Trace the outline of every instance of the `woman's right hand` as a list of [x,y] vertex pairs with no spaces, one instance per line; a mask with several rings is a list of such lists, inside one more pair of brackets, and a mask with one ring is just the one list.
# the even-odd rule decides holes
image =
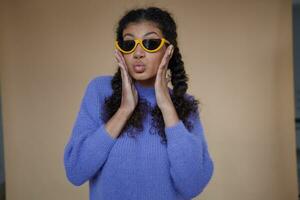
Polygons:
[[115,56],[121,71],[122,83],[122,98],[120,108],[121,109],[131,114],[134,110],[138,102],[138,93],[134,85],[131,77],[128,71],[128,67],[127,66],[124,58],[122,54],[119,50],[115,49]]

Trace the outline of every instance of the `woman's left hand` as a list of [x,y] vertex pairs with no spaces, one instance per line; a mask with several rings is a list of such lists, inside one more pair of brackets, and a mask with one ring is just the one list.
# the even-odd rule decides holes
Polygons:
[[172,109],[174,106],[171,99],[168,88],[168,81],[166,76],[168,68],[168,65],[173,53],[174,48],[173,45],[169,45],[165,52],[165,53],[159,66],[158,69],[155,82],[155,92],[157,104],[160,109],[162,112],[165,111]]

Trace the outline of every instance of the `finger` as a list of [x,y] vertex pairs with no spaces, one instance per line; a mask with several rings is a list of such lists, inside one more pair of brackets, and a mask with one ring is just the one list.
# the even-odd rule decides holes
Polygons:
[[123,61],[122,56],[118,50],[116,48],[115,53],[115,54],[118,59],[118,61],[121,65],[122,63],[123,68],[126,70],[124,63],[125,64]]
[[167,58],[167,62],[168,64],[172,56],[174,48],[173,45],[170,45],[168,48]]
[[167,83],[166,84],[168,83],[167,71],[167,67],[163,72],[163,76],[162,74],[163,80],[162,78],[163,83]]
[[169,60],[170,60],[173,49],[172,45],[170,45],[167,49],[165,54],[164,56],[165,62],[162,67],[161,77],[161,81],[166,83],[168,82],[167,79],[166,75],[167,73]]
[[167,62],[165,66],[165,70],[164,72],[166,75],[168,68],[169,62],[172,56],[174,48],[171,44],[169,47],[170,48],[167,56]]
[[122,81],[122,89],[124,92],[125,84],[124,81],[125,83],[125,78],[124,71],[125,71],[121,64],[118,64],[118,66],[120,69]]
[[167,53],[168,55],[167,51],[168,53],[168,49],[167,49],[162,59],[157,72],[157,76],[160,80],[163,76],[163,72],[166,65]]
[[118,64],[118,66],[119,64],[121,68],[122,67],[123,69],[123,64],[121,59],[119,55],[117,50],[115,50],[115,57]]
[[119,65],[121,69],[121,73],[122,79],[124,83],[125,84],[123,84],[125,88],[127,85],[130,85],[130,81],[131,82],[129,77],[128,76],[127,72],[122,61],[121,60],[120,56],[117,52],[116,54],[116,58],[118,62],[118,66]]
[[165,52],[165,53],[162,60],[161,64],[161,68],[167,68],[169,60],[170,60],[170,56],[172,52],[171,52],[173,47],[171,46],[173,45],[170,45]]
[[168,66],[167,66],[163,68],[162,77],[166,77],[167,72],[168,68]]
[[125,61],[124,57],[120,51],[118,49],[117,52],[119,56],[121,61],[125,67],[126,71],[128,71],[128,68]]
[[[132,77],[130,75],[129,71],[125,69],[125,73],[128,81],[130,84],[131,86],[133,84]],[[126,64],[125,66],[127,67]]]
[[171,76],[168,74],[167,78],[166,76],[167,83],[171,82]]
[[128,70],[128,68],[126,64],[125,60],[121,52],[117,50],[117,52],[116,52],[121,63],[122,63],[124,70],[124,74],[125,74],[127,79],[130,84],[132,84],[132,80]]

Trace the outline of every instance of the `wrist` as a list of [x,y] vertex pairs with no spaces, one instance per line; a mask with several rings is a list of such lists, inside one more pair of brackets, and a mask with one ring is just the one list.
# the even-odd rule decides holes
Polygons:
[[163,115],[167,115],[172,114],[177,111],[175,110],[174,106],[171,106],[167,105],[163,107],[160,107],[160,109]]
[[128,119],[132,113],[133,112],[127,109],[123,108],[120,107],[117,112],[121,115],[124,116],[126,116]]

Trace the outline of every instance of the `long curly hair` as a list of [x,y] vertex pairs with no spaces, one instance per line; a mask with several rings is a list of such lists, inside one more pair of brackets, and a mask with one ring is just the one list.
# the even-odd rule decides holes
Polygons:
[[[123,31],[129,23],[145,22],[145,21],[154,23],[161,31],[163,35],[174,47],[173,55],[169,62],[168,69],[170,72],[171,83],[173,87],[173,90],[170,95],[175,108],[179,117],[190,132],[194,126],[192,124],[188,119],[190,115],[197,112],[200,101],[196,99],[191,95],[187,95],[186,92],[188,88],[188,77],[184,68],[184,62],[182,61],[182,57],[177,44],[177,29],[176,24],[169,12],[160,8],[154,7],[149,7],[147,8],[139,8],[130,10],[119,20],[116,32],[117,40],[122,40]],[[152,108],[149,102],[144,98],[139,96],[137,106],[123,128],[122,132],[120,133],[119,138],[126,131],[130,137],[134,137],[143,131],[143,121],[148,113],[151,112],[152,120],[150,131],[151,134],[159,134],[161,137],[161,143],[165,144],[168,142],[164,131],[165,125],[163,118],[162,113],[157,104]],[[121,105],[122,91],[122,81],[120,67],[111,80],[111,84],[113,91],[112,95],[105,98],[102,110],[103,111],[102,120],[106,123],[117,111]]]

